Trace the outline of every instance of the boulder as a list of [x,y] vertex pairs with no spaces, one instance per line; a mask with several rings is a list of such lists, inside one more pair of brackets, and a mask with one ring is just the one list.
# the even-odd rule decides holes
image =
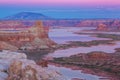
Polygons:
[[52,70],[48,67],[45,67],[45,68],[41,66],[36,64],[33,60],[28,60],[25,54],[16,52],[14,52],[3,50],[4,51],[0,52],[0,80],[65,80],[65,79],[62,75],[61,76],[59,72]]

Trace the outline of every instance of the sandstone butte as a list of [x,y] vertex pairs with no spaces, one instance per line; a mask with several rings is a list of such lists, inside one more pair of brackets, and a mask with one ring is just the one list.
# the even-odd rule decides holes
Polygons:
[[[48,36],[48,29],[46,29],[43,25],[41,21],[36,21],[34,26],[30,27],[31,28],[27,28],[23,29],[25,28],[19,30],[19,29],[16,31],[9,30],[11,29],[9,28],[8,30],[0,31],[0,49],[3,50],[7,50],[5,49],[9,50],[13,50],[24,49],[41,49],[52,48],[56,46],[56,43],[51,40],[50,39]],[[10,22],[10,23],[6,25],[10,26],[14,26],[12,27],[17,26],[18,26],[19,23],[16,23],[15,25]],[[21,23],[20,24],[22,27]]]
[[6,50],[4,50],[0,52],[0,80],[66,80],[65,77],[62,76],[59,72],[52,69],[48,67],[41,67],[41,66],[36,64],[33,60],[28,60],[26,55],[23,53],[14,52]]
[[106,25],[104,24],[100,24],[97,26],[97,30],[100,31],[107,31],[108,29]]

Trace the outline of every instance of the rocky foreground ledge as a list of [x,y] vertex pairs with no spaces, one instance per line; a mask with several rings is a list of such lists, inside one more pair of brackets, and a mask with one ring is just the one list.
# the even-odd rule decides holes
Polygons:
[[[63,66],[67,66],[65,65],[72,67],[70,68],[75,68],[75,66],[77,70],[82,69],[83,71],[86,67],[86,69],[90,69],[90,70],[95,72],[86,71],[87,73],[91,73],[96,75],[96,74],[110,78],[110,79],[107,80],[120,80],[120,48],[116,48],[115,50],[117,51],[114,53],[107,53],[98,51],[94,51],[89,53],[81,53],[74,55],[73,55],[69,57],[54,58],[54,60],[50,62],[53,62],[51,63],[61,64]],[[106,72],[107,74],[107,75],[105,74]]]
[[13,52],[4,50],[0,52],[0,80],[65,80],[65,78],[60,74],[59,73],[59,72],[52,70],[46,67],[44,68],[38,65],[32,60],[28,60],[26,55],[23,53]]

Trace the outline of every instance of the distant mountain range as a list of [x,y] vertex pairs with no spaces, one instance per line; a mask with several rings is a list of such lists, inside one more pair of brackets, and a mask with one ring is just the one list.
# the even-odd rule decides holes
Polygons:
[[[4,18],[0,18],[0,20],[108,20],[113,18],[92,18],[94,19],[90,18],[83,19],[81,18],[53,18],[40,13],[28,12],[21,12],[19,13],[5,17]],[[119,17],[118,19],[120,20]]]
[[26,12],[23,12],[13,15],[2,18],[2,20],[49,20],[53,19],[53,18],[46,16],[40,13]]

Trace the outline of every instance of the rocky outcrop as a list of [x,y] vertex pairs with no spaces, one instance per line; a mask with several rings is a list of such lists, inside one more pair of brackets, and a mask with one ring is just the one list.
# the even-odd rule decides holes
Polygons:
[[48,67],[48,61],[46,60],[41,60],[37,62],[37,64],[42,66],[43,67]]
[[87,57],[90,59],[97,60],[107,59],[111,57],[109,55],[102,52],[93,52],[88,54],[87,53]]
[[118,27],[116,26],[120,26],[120,20],[110,19],[88,19],[84,20],[80,19],[82,20],[72,19],[74,20],[45,20],[44,23],[47,27],[47,25],[52,26],[56,26],[69,27],[96,27],[100,24],[104,24],[107,25],[108,28],[112,28],[113,29]]
[[73,19],[75,20],[48,20],[44,21],[44,24],[47,25],[51,26],[55,26],[58,27],[56,26],[69,27],[96,27],[97,28],[99,24],[103,24],[106,25],[107,28],[111,31],[116,31],[120,30],[120,29],[118,29],[120,25],[120,20],[116,19],[117,20],[113,19],[91,19],[81,20],[77,20]]
[[[13,46],[15,50],[16,49],[18,49],[16,48],[21,49],[42,49],[51,48],[56,46],[56,43],[55,43],[51,40],[50,39],[48,36],[48,29],[45,29],[43,26],[42,22],[40,21],[36,21],[35,25],[32,27],[24,30],[20,30],[16,31],[15,32],[10,30],[11,31],[7,30],[9,31],[0,32],[0,40],[3,44],[4,43],[4,45],[2,44],[0,44],[2,46],[4,46],[4,47],[0,47],[1,49],[9,49],[11,50]],[[11,46],[11,48],[9,47],[10,48],[6,48],[5,45],[7,45],[7,43],[10,47]]]
[[105,20],[84,20],[80,21],[77,25],[79,27],[97,27],[98,24],[108,22]]
[[26,55],[24,53],[20,53],[8,51],[3,50],[5,51],[0,52],[0,80],[65,80],[65,79],[61,74],[60,76],[59,72],[49,69],[49,66],[48,68],[46,67],[44,68],[36,64],[34,61],[26,59]]
[[10,20],[12,21],[6,20],[8,21],[0,21],[0,29],[5,30],[6,29],[11,30],[19,28],[20,29],[24,28],[25,29],[29,27],[29,26],[24,25],[22,21],[14,21]]
[[18,48],[6,42],[2,41],[0,41],[0,50],[4,50],[2,49],[8,50],[12,50],[13,51],[18,50]]
[[99,24],[97,28],[98,31],[107,31],[108,29],[106,25],[104,24]]
[[[70,27],[74,27],[72,26],[79,27],[97,27],[98,24],[105,24],[109,27],[115,27],[120,26],[120,20],[118,19],[88,19],[84,20],[80,19],[82,20],[76,19],[71,19],[67,20],[63,19],[64,20],[43,20],[44,26],[55,26]],[[16,20],[6,20],[8,21],[4,20],[2,21],[1,19],[0,24],[0,28],[9,28],[7,29],[12,28],[16,28],[14,29],[21,28],[27,28],[34,25],[35,20],[20,20],[22,21],[18,20],[14,21]],[[14,25],[16,26],[11,26]]]
[[115,49],[117,50],[116,53],[112,53],[98,52],[99,51],[92,52],[85,54],[86,53],[81,53],[77,55],[73,55],[69,57],[59,58],[55,58],[53,62],[59,63],[63,65],[67,65],[76,66],[80,67],[87,68],[95,70],[99,70],[107,72],[113,75],[115,75],[114,79],[110,79],[113,80],[119,80],[120,78],[120,58],[119,58],[120,56],[119,49]]

